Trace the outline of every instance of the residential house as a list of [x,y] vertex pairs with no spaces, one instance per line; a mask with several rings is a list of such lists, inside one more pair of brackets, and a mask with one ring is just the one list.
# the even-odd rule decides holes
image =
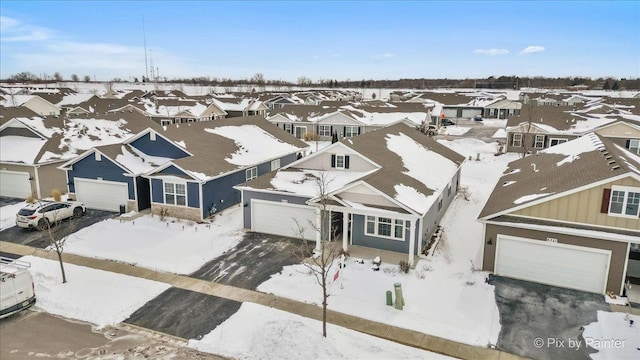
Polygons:
[[59,116],[61,109],[57,106],[39,96],[35,95],[7,95],[3,105],[6,107],[17,107],[22,106],[27,108],[44,117],[49,116]]
[[627,276],[640,277],[640,262],[630,260],[630,251],[640,251],[640,157],[602,135],[590,133],[581,137],[549,148],[510,163],[495,187],[479,216],[479,220],[484,224],[484,251],[482,268],[498,275],[596,293],[610,291],[621,294]]
[[258,116],[250,117],[222,119],[217,121],[182,124],[166,128],[162,134],[183,147],[191,156],[174,159],[146,173],[145,177],[149,179],[151,191],[151,208],[152,212],[165,211],[171,216],[199,221],[240,202],[240,192],[232,187],[293,162],[307,152],[308,145],[295,138]]
[[119,211],[122,205],[125,211],[139,211],[151,207],[151,199],[149,179],[143,176],[154,169],[176,159],[193,155],[169,139],[156,130],[147,128],[122,143],[95,147],[88,150],[58,167],[66,173],[69,195],[73,198],[84,203],[88,208],[112,211]]
[[454,198],[458,188],[463,157],[412,127],[399,123],[357,137],[344,139],[278,170],[270,172],[236,187],[242,191],[243,227],[252,231],[291,237],[302,237],[319,245],[321,240],[340,239],[345,252],[352,246],[364,246],[404,253],[412,265],[416,256],[426,251],[430,240],[448,206]]
[[226,113],[228,117],[237,117],[258,116],[265,117],[268,107],[262,102],[257,100],[246,98],[225,98],[217,97],[212,99],[212,103],[218,108]]
[[58,167],[86,150],[96,146],[121,143],[145,128],[156,125],[143,115],[126,113],[128,114],[104,115],[97,117],[64,119],[66,118],[21,117],[3,118],[0,127],[0,196],[23,198],[33,195],[39,198],[50,196],[52,190],[57,189],[64,193],[68,190],[66,175]]

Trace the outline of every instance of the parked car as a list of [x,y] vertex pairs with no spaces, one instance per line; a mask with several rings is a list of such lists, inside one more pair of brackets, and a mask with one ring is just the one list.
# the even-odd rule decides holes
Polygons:
[[444,126],[448,126],[455,125],[455,123],[451,120],[447,118],[443,118],[442,120],[441,118],[441,125]]
[[481,115],[475,115],[474,120],[475,121],[483,121],[483,119]]
[[24,261],[12,259],[0,256],[0,318],[8,317],[13,314],[26,309],[35,304],[36,300],[34,285],[32,276],[28,269],[30,267],[30,263]]
[[69,218],[82,216],[86,210],[85,205],[76,201],[52,202],[47,201],[30,204],[20,210],[16,216],[16,225],[21,228],[45,230],[50,225]]

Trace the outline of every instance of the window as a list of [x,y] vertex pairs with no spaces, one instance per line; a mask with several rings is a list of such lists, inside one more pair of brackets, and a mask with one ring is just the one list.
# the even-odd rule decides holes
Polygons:
[[331,136],[331,126],[329,125],[320,125],[319,128],[319,135],[322,136]]
[[345,160],[344,156],[340,155],[336,155],[335,160],[335,167],[338,168],[344,169],[345,167]]
[[378,235],[387,236],[391,236],[391,228],[392,220],[389,218],[378,218]]
[[440,212],[442,208],[443,202],[443,200],[441,199],[439,199],[438,204],[438,212]]
[[280,169],[280,159],[276,159],[271,161],[271,167],[270,165],[271,171],[278,169],[279,167]]
[[172,125],[171,124],[171,120],[166,119],[162,119],[161,121],[161,125],[164,126]]
[[535,135],[535,139],[534,146],[536,148],[543,148],[544,146],[544,140],[545,136],[543,135]]
[[152,132],[149,133],[150,139],[150,141],[156,141],[156,133],[152,131]]
[[295,136],[300,139],[304,139],[306,135],[307,130],[306,127],[302,126],[296,126],[295,129]]
[[246,172],[246,181],[248,181],[256,178],[257,176],[257,167],[252,167],[254,168],[247,169]]
[[358,135],[358,126],[346,126],[344,132],[344,137],[352,137]]
[[640,202],[640,188],[623,187],[615,186],[612,188],[609,208],[609,215],[617,215],[625,217],[631,217],[635,218],[639,216]]
[[166,204],[184,206],[186,205],[186,186],[187,185],[183,184],[164,182],[165,202]]
[[628,149],[632,152],[638,154],[640,154],[640,140],[636,139],[631,139],[630,141],[629,139]]
[[95,161],[101,161],[101,153],[100,153],[96,151],[94,154],[95,154]]
[[550,147],[553,146],[564,143],[568,141],[567,139],[553,138],[549,140],[551,141],[550,142],[549,145]]
[[522,134],[516,133],[517,134],[513,134],[512,141],[512,146],[515,147],[521,147],[522,145]]
[[386,237],[394,239],[404,240],[404,220],[381,217],[370,216],[366,216],[365,225],[365,234],[368,235]]
[[291,134],[292,132],[292,124],[288,123],[284,123],[283,126],[284,130],[289,133]]
[[451,195],[451,186],[449,183],[447,186],[447,196],[450,197]]

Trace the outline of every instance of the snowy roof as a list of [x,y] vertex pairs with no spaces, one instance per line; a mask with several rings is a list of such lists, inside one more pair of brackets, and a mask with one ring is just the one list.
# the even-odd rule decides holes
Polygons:
[[194,155],[171,161],[176,165],[203,180],[246,167],[256,165],[277,158],[304,150],[308,145],[258,116],[240,117],[217,120],[213,122],[201,122],[182,124],[165,128],[161,133],[166,137],[179,144]]
[[313,170],[304,168],[307,158],[300,159],[289,168],[266,174],[244,184],[247,188],[281,191],[308,197],[316,196],[316,184],[311,180],[320,176],[320,172],[325,172],[327,179],[332,179],[330,192],[339,193],[342,188],[357,181],[362,181],[402,205],[420,214],[424,214],[435,202],[439,193],[447,186],[465,158],[416,130],[400,123],[342,141],[325,148],[312,156],[319,156],[340,146],[346,146],[371,162],[374,169],[365,173],[358,171]]
[[[126,117],[119,114],[104,115],[100,117],[88,118],[72,118],[68,119],[56,118],[50,118],[44,119],[39,117],[23,118],[15,118],[16,123],[6,123],[2,126],[25,126],[46,139],[42,142],[34,142],[32,137],[16,136],[5,144],[13,148],[12,153],[19,150],[20,154],[9,154],[5,150],[1,156],[4,161],[16,161],[9,158],[14,158],[28,164],[44,163],[51,161],[70,159],[93,147],[121,143],[137,133],[149,127],[157,129],[158,125],[149,119],[137,113],[126,113]],[[5,143],[4,136],[2,145],[4,150]]]
[[557,197],[584,186],[626,174],[638,176],[640,172],[640,157],[617,145],[609,139],[594,133],[590,133],[576,139],[542,150],[536,155],[531,155],[515,161],[511,162],[496,185],[479,217],[487,219],[509,211],[510,209],[553,197]]
[[33,164],[42,147],[46,144],[47,140],[37,138],[17,136],[2,136],[0,143],[0,162],[13,162],[18,163]]

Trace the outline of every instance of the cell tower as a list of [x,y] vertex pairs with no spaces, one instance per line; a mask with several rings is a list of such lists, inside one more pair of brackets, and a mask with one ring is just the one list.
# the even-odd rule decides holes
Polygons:
[[144,15],[142,16],[143,34],[144,49],[145,55],[145,72],[147,80],[149,78],[148,67],[147,57],[146,38],[146,34],[144,20]]
[[152,55],[152,49],[149,49],[149,65],[151,76],[152,81],[155,81],[154,69]]

